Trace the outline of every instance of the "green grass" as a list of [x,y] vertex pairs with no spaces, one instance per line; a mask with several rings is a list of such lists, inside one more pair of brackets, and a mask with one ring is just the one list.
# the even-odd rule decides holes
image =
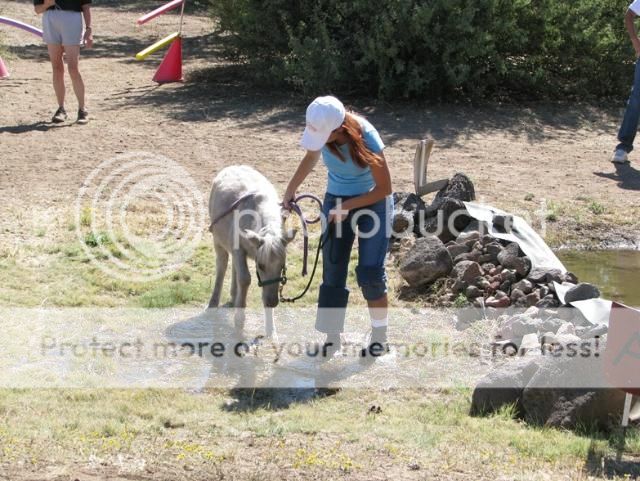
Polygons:
[[[82,462],[93,455],[110,464],[120,457],[145,460],[151,467],[160,460],[212,472],[216,469],[242,469],[242,464],[257,456],[291,468],[298,475],[317,469],[329,476],[333,473],[348,472],[366,474],[372,468],[385,465],[403,468],[414,461],[434,473],[460,472],[475,473],[475,479],[488,479],[509,472],[534,473],[546,469],[574,478],[594,450],[601,455],[612,456],[616,448],[609,441],[597,436],[529,427],[514,419],[514,410],[508,407],[488,418],[469,418],[469,391],[461,390],[437,393],[417,390],[396,391],[384,393],[346,389],[332,396],[291,405],[286,409],[273,409],[259,403],[248,410],[228,410],[228,393],[214,390],[195,395],[179,391],[65,391],[47,390],[38,392],[2,390],[0,394],[0,463],[37,465],[54,462]],[[639,432],[633,429],[627,438],[627,450],[638,453]],[[381,414],[366,414],[370,405],[381,405]],[[246,391],[243,400],[250,406],[252,395]]]

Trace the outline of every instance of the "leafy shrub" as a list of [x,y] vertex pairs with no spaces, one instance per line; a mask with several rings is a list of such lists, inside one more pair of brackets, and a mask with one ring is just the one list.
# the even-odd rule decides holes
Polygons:
[[381,0],[377,2],[361,0],[212,0],[212,13],[217,20],[218,30],[228,34],[225,53],[231,58],[255,65],[263,80],[292,85],[307,94],[334,91],[386,98],[413,98],[437,100],[474,99],[507,95],[518,98],[625,95],[631,82],[633,53],[623,25],[623,16],[629,0],[584,0],[580,2],[566,2],[559,0]]

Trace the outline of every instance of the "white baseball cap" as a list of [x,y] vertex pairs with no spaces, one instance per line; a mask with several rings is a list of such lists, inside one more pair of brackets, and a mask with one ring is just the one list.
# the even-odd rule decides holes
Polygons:
[[308,107],[306,113],[306,126],[300,144],[304,149],[312,151],[319,151],[327,142],[333,130],[339,128],[343,123],[345,118],[346,112],[344,105],[336,98],[332,96],[317,97]]

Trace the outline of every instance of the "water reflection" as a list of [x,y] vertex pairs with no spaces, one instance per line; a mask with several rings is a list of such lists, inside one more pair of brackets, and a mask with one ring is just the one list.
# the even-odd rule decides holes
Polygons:
[[620,302],[635,307],[640,306],[640,251],[560,251],[558,256],[568,270],[575,273],[581,282],[588,282],[598,286],[604,298]]

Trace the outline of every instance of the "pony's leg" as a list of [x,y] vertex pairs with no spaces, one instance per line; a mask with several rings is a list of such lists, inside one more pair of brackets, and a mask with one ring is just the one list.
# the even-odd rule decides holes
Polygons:
[[246,302],[248,291],[251,281],[251,277],[247,262],[246,253],[242,250],[235,250],[233,253],[233,263],[236,273],[236,284],[237,292],[234,301],[234,306],[236,310],[235,317],[235,326],[238,331],[244,330]]
[[274,319],[274,308],[264,308],[265,326],[265,331],[266,337],[270,339],[277,340],[277,333],[275,328]]
[[237,278],[235,265],[232,261],[232,277],[230,289],[231,302],[231,306],[235,306],[237,293],[238,289],[237,288]]
[[215,282],[211,298],[209,302],[209,308],[217,308],[219,305],[222,288],[227,268],[229,255],[222,245],[214,241],[214,247],[216,254],[216,275]]

